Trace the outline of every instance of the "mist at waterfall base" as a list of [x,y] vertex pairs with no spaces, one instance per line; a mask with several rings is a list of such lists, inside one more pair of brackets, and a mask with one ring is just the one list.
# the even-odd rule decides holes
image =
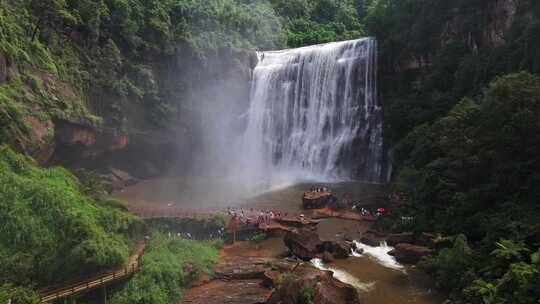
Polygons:
[[[376,67],[377,45],[373,38],[360,39],[279,51],[261,52],[246,60],[247,55],[231,58],[226,55],[215,59],[208,64],[211,68],[210,75],[194,76],[189,86],[189,96],[183,99],[178,124],[184,131],[178,139],[178,164],[170,169],[170,176],[156,180],[146,181],[132,188],[133,193],[125,193],[133,201],[159,202],[192,208],[227,206],[258,194],[298,184],[329,183],[348,181],[381,182],[382,152],[382,112],[376,97]],[[241,64],[230,64],[236,60]]]
[[293,49],[258,53],[258,62],[253,71],[248,106],[242,110],[243,101],[227,102],[220,100],[228,94],[214,95],[214,102],[205,104],[200,110],[203,122],[201,133],[202,148],[197,153],[193,166],[198,174],[206,175],[225,180],[233,189],[245,194],[254,194],[303,182],[334,182],[357,179],[368,182],[377,182],[381,181],[382,153],[382,115],[376,92],[376,41],[370,37],[358,40],[339,42]]

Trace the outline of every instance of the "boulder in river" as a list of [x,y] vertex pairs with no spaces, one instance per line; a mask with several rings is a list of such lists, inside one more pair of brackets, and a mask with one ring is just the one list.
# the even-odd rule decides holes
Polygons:
[[296,229],[286,233],[284,239],[285,244],[294,255],[306,261],[310,260],[317,257],[321,257],[326,252],[332,255],[333,258],[338,259],[347,258],[352,251],[352,243],[343,241],[339,242],[331,241],[321,241],[317,233],[310,229]]
[[408,264],[415,264],[419,262],[422,258],[432,253],[431,249],[427,247],[405,243],[402,243],[395,245],[395,248],[387,254],[394,256],[397,261]]
[[328,206],[336,200],[332,194],[328,192],[305,192],[302,198],[302,205],[304,209],[317,209],[324,208]]
[[293,254],[301,259],[308,261],[317,256],[319,252],[319,247],[322,243],[317,233],[309,229],[296,229],[286,233],[284,239],[285,244]]
[[349,256],[352,251],[352,246],[350,242],[340,241],[341,242],[328,241],[324,241],[319,245],[318,250],[320,252],[326,253],[326,252],[331,254],[335,259],[343,259],[349,257]]
[[435,234],[427,233],[415,234],[411,232],[402,232],[404,233],[393,234],[389,235],[386,240],[389,246],[394,246],[400,243],[405,243],[423,246],[433,247],[437,237]]
[[295,304],[301,302],[308,295],[312,296],[313,304],[361,304],[358,291],[352,286],[341,282],[335,279],[331,271],[326,271],[320,270],[305,264],[300,266],[293,271],[280,277],[280,284],[275,284],[278,286],[267,301],[268,304]]
[[333,262],[334,260],[334,258],[332,254],[326,251],[322,254],[322,260],[323,262],[328,264],[329,263]]
[[370,246],[376,247],[379,246],[382,241],[384,241],[384,236],[376,231],[369,230],[362,234],[362,235],[360,239],[360,242]]
[[413,233],[409,232],[403,232],[405,233],[401,233],[393,234],[389,235],[386,240],[388,245],[390,246],[394,246],[400,243],[405,243],[414,244],[416,239],[415,235]]

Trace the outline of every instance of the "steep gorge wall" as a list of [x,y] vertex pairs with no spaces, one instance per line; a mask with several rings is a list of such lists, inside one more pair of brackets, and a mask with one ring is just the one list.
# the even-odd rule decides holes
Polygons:
[[[17,149],[34,157],[43,164],[61,164],[74,168],[82,167],[97,170],[109,167],[118,167],[142,177],[166,173],[171,168],[187,169],[182,163],[189,164],[194,157],[194,148],[205,149],[200,137],[205,130],[204,122],[210,119],[206,114],[207,109],[228,108],[233,104],[247,106],[254,52],[235,49],[224,49],[203,59],[185,50],[168,57],[156,57],[148,56],[144,63],[139,63],[138,75],[131,75],[138,87],[144,88],[145,94],[141,96],[130,92],[124,96],[105,87],[94,87],[85,92],[81,92],[46,71],[32,67],[24,67],[24,72],[4,54],[0,52],[0,85],[7,83],[11,79],[22,79],[22,90],[31,96],[35,103],[22,98],[8,98],[19,109],[33,108],[30,114],[21,116],[25,128],[18,128],[12,118],[3,122],[3,140]],[[162,114],[149,111],[149,103],[154,101],[167,105],[172,111]],[[66,115],[66,108],[83,103],[83,114]],[[34,92],[30,78],[40,83],[48,96],[40,96]],[[235,108],[238,113],[243,109]],[[90,121],[95,118],[98,122]]]

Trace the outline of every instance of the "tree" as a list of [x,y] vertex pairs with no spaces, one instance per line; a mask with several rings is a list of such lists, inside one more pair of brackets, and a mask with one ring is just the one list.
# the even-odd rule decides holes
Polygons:
[[30,0],[29,9],[30,7],[32,14],[37,17],[34,23],[34,28],[32,31],[32,40],[34,40],[38,32],[43,28],[49,28],[55,30],[59,30],[66,31],[66,28],[69,28],[78,23],[79,20],[69,11],[65,0]]

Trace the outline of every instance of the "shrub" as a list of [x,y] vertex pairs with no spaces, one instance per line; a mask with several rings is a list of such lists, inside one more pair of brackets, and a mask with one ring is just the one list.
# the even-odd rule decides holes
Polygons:
[[307,284],[307,283],[302,286],[302,287],[300,291],[298,301],[297,299],[297,304],[314,304],[315,302],[316,292],[315,287],[311,284]]
[[63,280],[79,275],[86,275],[119,266],[126,261],[130,251],[128,234],[142,224],[139,219],[116,208],[112,208],[83,193],[82,187],[76,178],[66,170],[60,167],[44,169],[38,167],[32,159],[16,153],[6,146],[0,146],[0,223],[0,263],[3,269],[9,269],[6,277],[0,270],[0,284],[7,281],[19,284],[36,283],[45,284]]
[[[196,241],[175,237],[168,237],[163,234],[157,233],[152,235],[150,243],[142,259],[142,269],[126,285],[122,290],[112,296],[111,304],[133,304],[142,303],[165,304],[178,302],[181,295],[181,288],[197,279],[200,274],[213,275],[212,266],[218,259],[218,250],[223,244],[222,240]],[[184,267],[188,263],[192,266],[192,273],[186,273]]]
[[9,284],[0,285],[0,303],[28,304],[36,304],[41,303],[39,296],[31,290],[23,288],[13,286]]
[[450,248],[444,248],[432,257],[427,258],[426,262],[429,268],[431,268],[440,287],[448,290],[449,291],[457,291],[469,285],[472,281],[470,274],[473,270],[473,253],[468,244],[464,235],[458,235],[453,241],[453,246]]

